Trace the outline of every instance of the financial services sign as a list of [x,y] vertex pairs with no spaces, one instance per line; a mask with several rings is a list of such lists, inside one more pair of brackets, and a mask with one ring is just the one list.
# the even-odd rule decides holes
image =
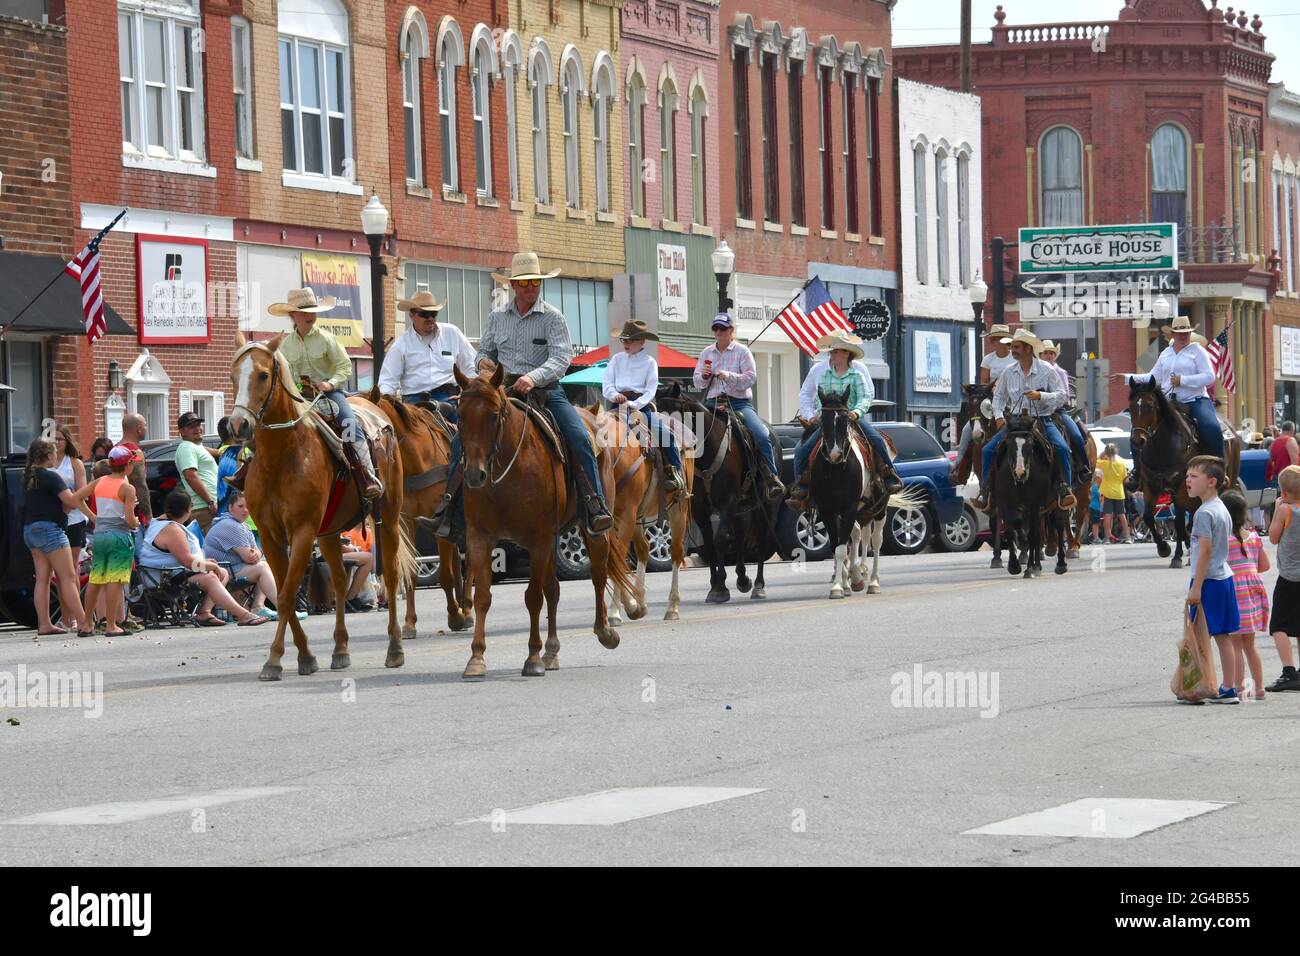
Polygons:
[[1019,271],[1022,275],[1053,273],[1158,270],[1177,270],[1177,225],[1172,223],[1035,228],[1022,228],[1019,232]]

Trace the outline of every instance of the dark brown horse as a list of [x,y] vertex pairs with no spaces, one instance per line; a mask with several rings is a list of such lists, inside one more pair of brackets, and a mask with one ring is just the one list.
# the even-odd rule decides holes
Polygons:
[[[236,436],[256,435],[256,454],[252,457],[245,485],[247,500],[277,584],[276,606],[292,609],[316,542],[329,567],[336,595],[333,671],[351,666],[344,612],[348,577],[342,559],[339,533],[355,525],[363,512],[355,484],[346,478],[329,522],[325,521],[339,468],[313,422],[311,405],[297,394],[287,362],[278,350],[284,336],[278,336],[265,343],[247,343],[237,334],[237,351],[229,371],[236,398],[229,425]],[[358,417],[390,428],[373,463],[386,491],[379,503],[381,570],[389,600],[387,667],[400,667],[405,661],[396,614],[398,586],[413,574],[416,554],[402,521],[404,473],[391,422],[381,409],[359,397],[349,399]],[[300,675],[313,674],[318,667],[301,624],[293,613],[280,613],[267,661],[260,672],[260,680],[281,680],[286,626],[293,630]]]
[[[1144,495],[1144,522],[1151,531],[1160,557],[1169,557],[1170,550],[1154,514],[1157,499],[1164,494],[1173,495],[1176,549],[1169,567],[1182,568],[1184,544],[1191,552],[1187,517],[1195,513],[1200,501],[1189,496],[1186,487],[1187,463],[1200,452],[1196,426],[1154,380],[1130,383],[1129,409],[1132,425],[1132,444]],[[1225,440],[1224,462],[1228,488],[1237,484],[1240,462],[1240,445],[1235,434]]]
[[[461,390],[458,407],[460,436],[464,451],[464,495],[470,575],[473,582],[475,622],[470,659],[462,676],[468,679],[485,677],[486,617],[491,604],[492,551],[498,541],[507,538],[529,551],[530,577],[524,600],[530,615],[529,652],[522,671],[524,676],[539,676],[558,668],[559,640],[555,626],[560,587],[555,571],[555,536],[577,519],[577,499],[566,481],[565,470],[530,416],[511,401],[502,387],[504,368],[499,365],[471,380],[456,367],[455,376]],[[644,596],[629,571],[626,558],[630,543],[617,524],[604,535],[588,535],[580,522],[590,561],[596,604],[594,631],[602,645],[611,649],[619,644],[619,633],[608,623],[605,592],[608,579],[628,591],[644,613]],[[586,409],[578,410],[597,446],[597,461],[611,514],[617,503],[613,463],[624,425],[616,420],[598,422]],[[542,600],[546,600],[548,631],[543,658],[539,622]]]
[[[959,486],[964,485],[970,474],[980,475],[984,445],[996,434],[997,427],[992,408],[992,400],[995,384],[972,383],[963,385],[965,411],[971,426],[971,438],[968,448],[968,455],[957,463],[957,482]],[[994,502],[990,507],[991,549],[993,553],[989,568],[998,569],[1003,567],[1002,549],[1005,530],[1002,526],[1000,512]]]

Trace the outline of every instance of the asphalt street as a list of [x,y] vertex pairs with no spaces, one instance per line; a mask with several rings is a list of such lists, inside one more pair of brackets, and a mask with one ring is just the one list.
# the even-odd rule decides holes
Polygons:
[[[406,667],[386,671],[381,615],[349,615],[353,667],[300,678],[290,646],[282,683],[257,681],[271,627],[149,631],[124,639],[33,639],[30,631],[0,635],[0,671],[102,673],[101,716],[71,706],[0,709],[0,864],[340,865],[399,864],[848,864],[1165,865],[1300,862],[1283,822],[1300,814],[1300,792],[1288,756],[1300,741],[1300,692],[1236,706],[1180,706],[1169,692],[1188,571],[1171,570],[1149,545],[1088,549],[1067,575],[1026,581],[988,568],[989,553],[882,558],[882,594],[828,601],[830,564],[769,566],[766,602],[737,593],[727,606],[705,606],[706,571],[685,571],[681,621],[663,622],[668,576],[650,575],[650,615],[621,627],[622,646],[606,651],[592,635],[593,598],[589,582],[565,582],[560,606],[561,668],[541,678],[520,677],[528,633],[522,583],[497,585],[488,621],[487,680],[463,682],[469,635],[446,633],[440,591],[420,592],[421,637],[406,644]],[[313,650],[327,669],[333,618],[308,620]],[[1281,670],[1271,640],[1259,640],[1268,682]]]

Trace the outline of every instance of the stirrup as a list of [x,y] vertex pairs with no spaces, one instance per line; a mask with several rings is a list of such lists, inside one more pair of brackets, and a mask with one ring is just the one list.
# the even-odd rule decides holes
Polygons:
[[600,496],[593,494],[585,499],[586,525],[589,533],[597,535],[603,534],[611,528],[613,523],[613,518]]

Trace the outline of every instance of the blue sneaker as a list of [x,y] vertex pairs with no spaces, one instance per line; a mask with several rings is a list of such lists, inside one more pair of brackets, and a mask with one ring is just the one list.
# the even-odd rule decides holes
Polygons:
[[1229,689],[1220,686],[1219,693],[1215,697],[1209,698],[1207,702],[1223,704],[1240,704],[1240,697],[1235,688]]

